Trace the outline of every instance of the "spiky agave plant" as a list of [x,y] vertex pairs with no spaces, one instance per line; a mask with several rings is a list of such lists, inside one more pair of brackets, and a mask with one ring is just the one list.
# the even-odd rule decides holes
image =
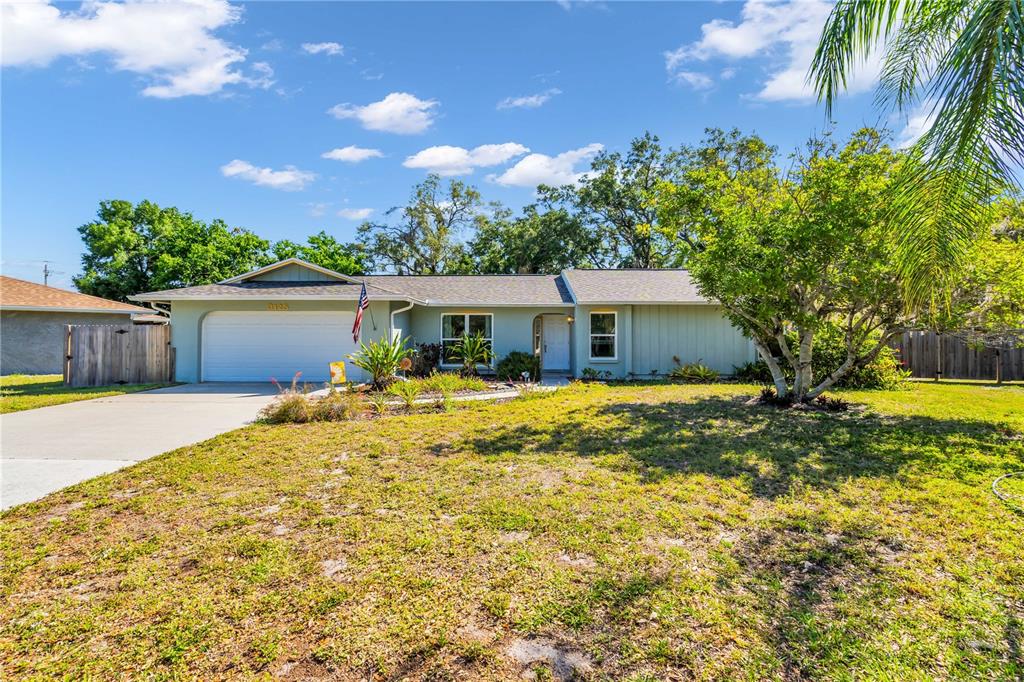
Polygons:
[[412,355],[413,351],[407,345],[408,338],[404,339],[382,339],[361,345],[360,351],[347,357],[356,366],[371,374],[373,390],[384,391],[396,378],[396,372],[400,369],[402,361]]
[[929,124],[911,151],[910,160],[893,184],[891,222],[899,241],[897,255],[909,302],[913,305],[927,304],[950,287],[979,233],[990,221],[987,212],[992,197],[1007,189],[1020,189],[1015,174],[1024,168],[1024,73],[1020,66],[1024,45],[1024,0],[838,0],[823,29],[809,75],[829,114],[855,66],[877,51],[883,56],[877,101],[906,115],[920,105]]
[[463,335],[456,343],[453,348],[453,356],[462,363],[462,373],[467,376],[477,376],[479,366],[489,364],[493,356],[490,344],[480,333],[473,335]]

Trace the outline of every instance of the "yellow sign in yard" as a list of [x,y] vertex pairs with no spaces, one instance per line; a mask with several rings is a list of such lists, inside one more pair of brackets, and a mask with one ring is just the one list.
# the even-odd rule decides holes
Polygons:
[[342,384],[346,382],[345,363],[342,361],[330,363],[330,375],[332,384]]

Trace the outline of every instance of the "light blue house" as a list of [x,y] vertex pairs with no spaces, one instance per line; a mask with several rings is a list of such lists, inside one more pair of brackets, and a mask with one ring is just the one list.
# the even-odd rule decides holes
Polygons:
[[[544,372],[580,377],[586,368],[621,378],[666,375],[675,364],[700,361],[724,374],[756,355],[752,344],[723,315],[719,306],[701,296],[685,270],[567,270],[557,275],[403,276],[393,275],[346,276],[297,259],[288,259],[217,284],[145,293],[131,298],[170,312],[178,382],[289,380],[299,371],[304,381],[327,381],[330,362],[342,360],[359,347],[353,336],[356,302],[365,283],[369,301],[358,336],[361,342],[397,335],[414,343],[441,343],[443,370],[447,349],[466,332],[487,337],[498,361],[512,350],[539,355]],[[364,378],[351,364],[347,372],[350,379]]]

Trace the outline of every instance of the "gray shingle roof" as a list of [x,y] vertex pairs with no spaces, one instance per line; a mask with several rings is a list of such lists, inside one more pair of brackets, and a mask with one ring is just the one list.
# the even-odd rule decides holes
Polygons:
[[273,281],[248,281],[228,284],[213,284],[151,292],[131,297],[136,300],[151,301],[182,299],[208,299],[213,300],[229,298],[250,297],[255,299],[273,297],[320,297],[347,300],[357,300],[360,292],[360,285],[346,282],[314,281],[302,282]]
[[[557,306],[573,304],[573,294],[580,304],[707,303],[685,270],[570,270],[563,274],[569,285],[558,275],[492,275],[418,276],[372,275],[364,277],[371,300],[412,300],[433,305],[470,305],[493,306],[510,305]],[[131,298],[140,301],[184,300],[192,299],[209,300],[247,298],[257,299],[318,298],[337,300],[357,300],[360,292],[360,284],[341,281],[244,281],[232,283],[222,283],[144,293]]]
[[655,303],[709,303],[708,299],[702,296],[686,270],[574,270],[564,272],[570,287],[579,304],[597,304],[620,303],[630,304]]
[[371,275],[364,278],[367,283],[371,284],[418,299],[427,301],[432,305],[553,305],[572,304],[572,299],[558,275],[435,275],[405,276]]

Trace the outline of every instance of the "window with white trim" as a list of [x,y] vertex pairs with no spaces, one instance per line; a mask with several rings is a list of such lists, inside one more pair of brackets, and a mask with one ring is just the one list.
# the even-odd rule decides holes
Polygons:
[[452,355],[455,344],[465,335],[474,336],[479,334],[483,336],[493,354],[493,330],[492,315],[488,313],[481,313],[467,314],[441,314],[441,365],[458,365],[462,364]]
[[617,339],[616,334],[617,312],[591,312],[590,317],[590,360],[615,360],[617,356]]

